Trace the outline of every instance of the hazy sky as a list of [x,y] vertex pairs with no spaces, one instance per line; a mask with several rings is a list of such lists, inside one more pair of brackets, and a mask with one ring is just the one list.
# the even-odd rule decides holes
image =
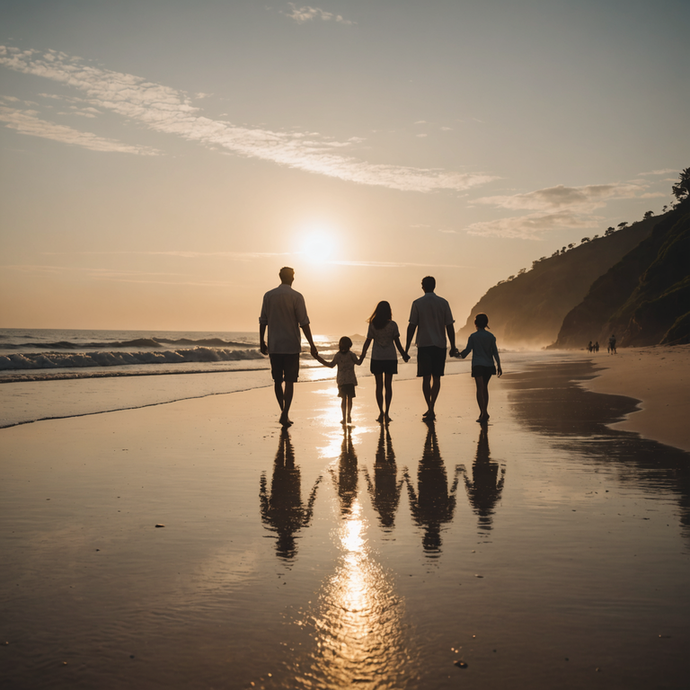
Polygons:
[[361,333],[377,300],[390,300],[396,320],[404,325],[424,274],[436,275],[438,293],[449,299],[459,328],[486,289],[552,251],[671,203],[670,186],[690,163],[690,40],[690,3],[685,0],[319,0],[312,4],[242,0],[0,0],[0,106],[1,186],[0,327],[255,330],[263,292],[277,285],[280,266],[296,268],[295,288],[304,293],[315,333]]

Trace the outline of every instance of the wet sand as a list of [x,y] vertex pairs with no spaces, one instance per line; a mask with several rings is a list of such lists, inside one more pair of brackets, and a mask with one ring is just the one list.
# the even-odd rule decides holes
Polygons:
[[276,405],[270,388],[138,409],[1,429],[0,517],[2,521],[0,583],[0,674],[5,686],[27,688],[457,688],[680,688],[687,686],[690,607],[690,454],[612,427],[636,408],[633,399],[585,391],[597,371],[585,360],[521,373],[490,382],[492,423],[483,432],[477,424],[473,382],[467,375],[445,377],[435,426],[421,422],[422,398],[418,381],[396,381],[389,432],[374,423],[373,380],[361,380],[350,432],[339,425],[340,407],[332,383],[299,384],[293,407],[294,426],[283,434],[277,424]]
[[601,351],[592,359],[596,364],[604,368],[597,377],[584,384],[586,389],[603,393],[628,396],[641,402],[637,410],[614,428],[637,432],[643,436],[690,452],[690,363],[690,345],[619,349],[615,357]]

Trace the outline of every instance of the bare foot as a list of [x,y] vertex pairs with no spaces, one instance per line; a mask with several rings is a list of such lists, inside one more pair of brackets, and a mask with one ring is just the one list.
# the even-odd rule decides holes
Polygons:
[[283,414],[280,418],[279,423],[284,427],[288,427],[292,425],[294,423],[286,416],[288,415]]
[[383,414],[381,414],[377,417],[376,421],[379,423],[382,423],[384,419],[384,418]]
[[385,423],[387,424],[393,421],[391,417],[387,414],[386,414],[384,418]]

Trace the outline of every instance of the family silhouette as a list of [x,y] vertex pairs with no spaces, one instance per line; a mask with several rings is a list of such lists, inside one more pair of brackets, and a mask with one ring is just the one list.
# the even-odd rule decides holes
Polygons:
[[412,302],[406,334],[406,345],[402,346],[398,325],[393,319],[389,301],[379,301],[368,321],[369,327],[360,356],[351,351],[352,341],[347,335],[340,338],[338,351],[330,362],[324,359],[318,352],[313,340],[304,297],[292,288],[296,271],[292,268],[283,266],[278,273],[282,284],[264,294],[260,316],[260,348],[263,355],[269,354],[276,399],[280,408],[280,423],[285,429],[292,424],[289,413],[299,372],[299,358],[301,350],[300,328],[310,346],[311,355],[324,366],[337,368],[338,395],[341,399],[342,425],[352,424],[352,409],[357,383],[355,367],[362,364],[373,342],[370,370],[375,379],[375,397],[379,412],[377,422],[387,424],[391,422],[390,410],[393,396],[392,377],[398,373],[398,352],[405,363],[410,360],[409,350],[416,334],[417,358],[417,377],[422,379],[422,388],[426,409],[422,416],[425,421],[433,422],[436,418],[435,408],[445,370],[446,356],[465,358],[472,351],[472,376],[475,380],[480,423],[488,424],[488,382],[493,375],[503,375],[495,337],[488,330],[488,316],[479,313],[475,319],[476,332],[471,335],[464,350],[459,353],[455,343],[454,321],[449,302],[435,293],[436,281],[433,276],[425,276],[420,283],[424,295]]

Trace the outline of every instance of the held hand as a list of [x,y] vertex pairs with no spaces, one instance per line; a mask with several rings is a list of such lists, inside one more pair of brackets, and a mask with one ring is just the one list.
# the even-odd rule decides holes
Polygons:
[[402,356],[403,360],[405,363],[409,362],[410,358],[409,354],[405,353]]
[[456,348],[458,347],[455,347],[451,349],[449,355],[451,356],[449,357],[459,358],[459,350]]
[[318,351],[315,345],[312,345],[310,350],[312,357],[317,358],[318,358]]

